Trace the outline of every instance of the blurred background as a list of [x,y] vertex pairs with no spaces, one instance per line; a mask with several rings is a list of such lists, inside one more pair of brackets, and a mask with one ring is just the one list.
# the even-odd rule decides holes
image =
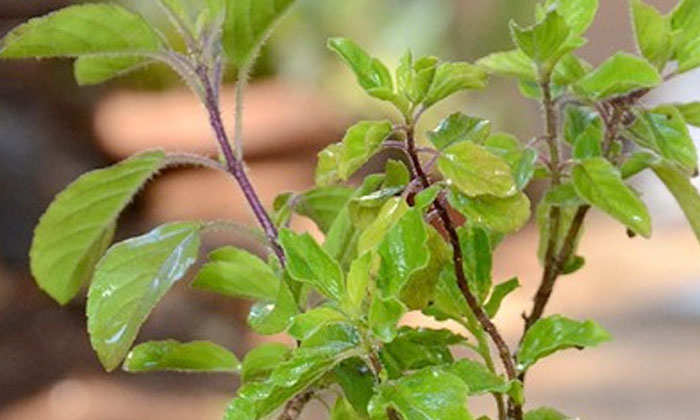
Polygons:
[[[77,88],[69,61],[0,62],[0,420],[216,420],[239,384],[234,376],[104,373],[90,349],[86,332],[83,297],[61,309],[37,289],[29,276],[27,256],[33,227],[52,197],[82,172],[113,163],[143,149],[162,147],[172,151],[216,152],[203,109],[168,70],[156,66],[100,87]],[[639,179],[655,218],[655,238],[629,240],[621,227],[599,213],[590,218],[581,252],[589,260],[587,268],[560,281],[549,311],[561,311],[573,317],[597,319],[613,333],[615,340],[600,349],[559,353],[529,375],[528,405],[550,404],[574,416],[594,420],[697,419],[700,405],[697,395],[700,378],[700,247],[673,200],[652,177]],[[252,176],[268,206],[277,192],[303,190],[311,185],[316,152],[329,143],[339,140],[348,124],[356,119],[394,116],[391,110],[368,98],[356,87],[352,76],[325,47],[327,37],[349,35],[393,67],[404,49],[445,58],[473,61],[489,52],[511,48],[506,25],[511,18],[529,25],[535,0],[299,0],[265,49],[246,99],[246,147]],[[119,238],[139,234],[159,223],[186,218],[227,218],[254,223],[234,184],[226,177],[204,170],[174,170],[150,185],[122,218]],[[211,339],[232,349],[240,356],[262,339],[247,332],[244,322],[248,304],[228,301],[189,290],[184,280],[170,293],[143,328],[140,339]],[[525,141],[540,132],[538,105],[520,98],[513,82],[495,79],[486,91],[456,97],[425,115],[426,130],[455,109],[491,119],[497,131],[511,131]],[[503,280],[517,274],[525,286],[512,297],[496,321],[514,343],[522,327],[521,312],[528,307],[541,272],[535,255],[536,229],[531,225],[499,249],[496,277]],[[605,0],[581,55],[596,65],[617,49],[635,50],[626,0]],[[66,0],[1,0],[0,5],[0,35],[26,19],[72,3]],[[700,71],[678,78],[652,94],[647,103],[700,100]],[[167,23],[149,1],[129,0],[129,7]],[[206,244],[206,251],[224,243],[246,244],[244,238],[212,237]],[[223,91],[227,119],[232,123],[232,86]],[[304,418],[321,418],[322,406],[313,402]],[[652,0],[657,7],[668,11],[676,0]],[[425,323],[421,317],[412,313],[406,323]],[[477,399],[473,411],[480,413],[486,405]],[[298,229],[314,229],[300,220]]]

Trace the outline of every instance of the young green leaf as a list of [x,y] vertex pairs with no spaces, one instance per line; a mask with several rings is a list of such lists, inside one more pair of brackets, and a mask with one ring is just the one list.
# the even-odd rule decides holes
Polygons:
[[186,343],[182,343],[172,340],[154,341],[141,344],[133,348],[125,360],[123,368],[129,372],[175,371],[184,372],[217,372],[234,373],[240,371],[240,363],[234,354],[222,347],[213,343],[205,341],[197,341]]
[[291,336],[298,340],[303,341],[315,334],[320,329],[331,324],[336,324],[349,321],[345,315],[336,309],[329,306],[322,306],[310,310],[294,317],[288,331]]
[[451,205],[473,223],[481,224],[496,232],[503,233],[513,233],[523,228],[529,219],[531,214],[531,206],[529,198],[521,192],[511,197],[503,198],[486,195],[479,196],[472,198],[453,190],[447,195]]
[[682,115],[677,108],[671,105],[662,105],[651,110],[643,112],[629,130],[633,135],[633,139],[642,146],[657,152],[665,159],[675,164],[687,174],[692,175],[698,170],[698,157],[697,150]]
[[345,285],[341,266],[308,234],[296,234],[289,230],[285,229],[280,232],[280,243],[283,248],[288,259],[287,269],[291,277],[297,281],[310,284],[327,297],[338,301],[342,301],[345,291]]
[[251,65],[262,45],[267,39],[272,30],[279,20],[294,2],[294,0],[226,0],[226,15],[223,33],[223,48],[230,61],[239,69],[243,69]]
[[572,154],[575,159],[582,160],[594,157],[599,157],[603,155],[602,145],[604,136],[604,129],[601,120],[596,119],[586,127],[582,133],[578,136],[574,142]]
[[293,352],[290,358],[276,365],[268,377],[260,382],[252,382],[245,385],[238,390],[237,397],[228,405],[224,420],[255,420],[265,417],[299,392],[312,385],[342,361],[358,355],[358,351],[360,347],[360,338],[357,332],[349,327],[335,325],[321,329],[298,349]]
[[343,300],[342,305],[345,310],[354,315],[358,316],[363,313],[363,306],[368,293],[368,288],[370,281],[376,271],[375,267],[377,262],[375,254],[368,252],[352,262],[347,277],[346,287],[347,291]]
[[638,47],[644,57],[661,71],[673,54],[673,32],[670,19],[662,15],[657,9],[641,0],[630,0],[632,17]]
[[448,181],[454,185],[464,194],[471,197],[487,194],[499,197],[511,197],[518,192],[509,166],[504,160],[490,152],[485,147],[469,142],[461,142],[453,145],[444,150],[438,160],[438,168]]
[[603,100],[612,97],[629,93],[638,90],[652,88],[660,84],[662,79],[657,69],[646,60],[620,51],[602,64],[595,70],[585,76],[575,85],[575,89],[581,94],[593,100]]
[[687,177],[685,176],[672,166],[667,164],[657,164],[652,167],[655,173],[673,195],[685,214],[699,242],[700,240],[700,194]]
[[468,387],[470,396],[475,395],[482,395],[488,393],[507,393],[511,387],[511,383],[500,376],[492,372],[484,364],[468,359],[462,359],[449,366],[445,367],[445,370],[461,379]]
[[522,147],[518,139],[511,135],[506,133],[497,133],[488,138],[484,143],[488,150],[504,159],[511,169],[511,171],[517,188],[520,192],[527,186],[533,177],[538,157],[538,151],[531,147]]
[[469,391],[468,387],[459,377],[438,368],[426,368],[413,374],[379,386],[378,392],[370,402],[369,410],[371,419],[388,419],[386,412],[389,408],[396,411],[405,419],[438,420],[472,420],[472,416],[467,409],[467,398]]
[[[548,11],[555,10],[562,16],[575,35],[582,35],[590,26],[594,20],[599,6],[599,0],[545,0],[541,10],[543,15]],[[541,18],[545,16],[538,16]]]
[[336,164],[340,179],[346,181],[358,170],[373,156],[380,150],[382,144],[387,138],[392,130],[392,124],[388,121],[362,121],[351,127],[347,132],[342,142],[342,147],[338,151]]
[[369,402],[374,394],[375,378],[371,370],[363,360],[358,357],[342,361],[333,371],[336,380],[342,389],[344,396],[357,413],[361,415],[363,419],[367,419],[368,415],[367,410]]
[[42,17],[32,19],[9,32],[0,42],[0,58],[59,57],[75,57],[83,55],[108,54],[128,54],[147,55],[161,51],[163,45],[158,35],[142,17],[118,5],[110,4],[88,4],[67,7]]
[[378,252],[381,257],[381,263],[377,280],[377,285],[383,296],[388,297],[398,296],[415,272],[427,266],[430,256],[427,244],[428,239],[426,225],[420,213],[415,209],[411,209],[391,228],[381,242]]
[[534,62],[520,49],[508,51],[493,53],[477,61],[477,65],[483,68],[490,73],[497,74],[502,76],[513,77],[529,81],[537,81],[537,71]]
[[136,55],[118,56],[110,56],[91,55],[87,56],[81,56],[75,61],[74,70],[74,75],[77,82],[80,86],[95,85],[105,82],[113,78],[121,76],[140,69],[152,64],[154,60],[141,56]]
[[396,337],[397,331],[397,324],[408,309],[398,298],[394,296],[384,297],[377,293],[372,296],[367,317],[370,329],[375,337],[383,342],[390,342]]
[[271,268],[264,261],[244,250],[232,247],[225,247],[212,252],[209,257],[209,262],[204,265],[197,274],[191,286],[196,289],[220,294],[225,296],[267,301],[274,300],[278,294],[280,280]]
[[434,299],[436,285],[438,281],[439,275],[444,266],[452,260],[452,249],[443,236],[434,228],[426,223],[428,238],[426,244],[429,251],[429,260],[426,266],[416,271],[411,275],[409,280],[404,286],[401,291],[400,296],[402,302],[407,305],[409,309],[414,310],[422,309],[429,305]]
[[87,306],[88,328],[91,343],[104,367],[109,371],[115,369],[124,358],[135,339],[141,326],[156,305],[175,283],[182,278],[197,259],[200,245],[200,223],[175,223],[160,227],[143,236],[127,240],[112,247],[98,263],[88,295]]
[[671,19],[671,24],[675,34],[676,40],[674,56],[678,63],[678,72],[683,73],[700,66],[700,1],[696,0],[682,0],[670,15]]
[[475,225],[472,223],[458,230],[465,261],[465,271],[466,271],[470,289],[480,302],[484,302],[491,289],[492,283],[492,279],[491,274],[493,265],[492,248],[488,232],[483,227]]
[[270,372],[279,364],[288,359],[292,353],[291,349],[285,345],[280,343],[264,343],[248,352],[243,360],[241,370],[241,377],[244,383],[256,381],[261,381],[268,377]]
[[441,321],[448,319],[462,320],[469,310],[466,301],[457,284],[454,265],[448,263],[441,271],[436,286],[435,297],[433,303],[423,311],[427,315],[432,316]]
[[335,143],[328,146],[317,154],[317,164],[315,172],[315,184],[319,187],[324,187],[331,186],[340,181],[340,176],[338,170],[338,163],[343,150],[343,143]]
[[360,254],[373,249],[381,244],[385,236],[390,230],[409,210],[409,208],[405,201],[399,197],[388,199],[382,207],[374,222],[361,233],[357,246],[357,250]]
[[488,300],[484,305],[484,309],[488,316],[491,318],[495,317],[499,310],[504,299],[511,293],[520,287],[520,284],[518,278],[513,278],[505,282],[499,284],[495,286]]
[[600,117],[598,113],[587,107],[571,105],[567,105],[564,109],[564,138],[566,142],[573,146],[578,138],[587,128],[590,124],[600,124]]
[[540,67],[540,71],[544,74],[548,74],[563,55],[580,46],[580,42],[573,42],[571,38],[571,30],[565,19],[554,9],[546,14],[543,20],[532,26],[527,28],[522,28],[513,22],[511,22],[511,32],[514,43],[529,57]]
[[397,70],[397,81],[399,92],[405,95],[411,103],[418,104],[422,102],[431,86],[433,82],[439,60],[435,57],[423,57],[414,62],[411,52],[407,51],[402,58],[399,66]]
[[111,242],[117,217],[147,181],[157,173],[165,164],[165,153],[158,151],[140,154],[111,167],[87,173],[75,181],[57,196],[41,219],[35,231],[30,253],[31,271],[39,286],[54,299],[62,304],[68,303],[91,276],[95,265]]
[[481,68],[465,62],[460,62],[456,63],[444,63],[439,66],[436,71],[433,82],[422,104],[427,108],[448,97],[460,91],[467,90],[482,89],[487,85],[488,79],[487,73]]
[[599,325],[592,321],[580,322],[565,318],[559,315],[549,317],[538,320],[528,331],[523,339],[521,347],[516,356],[521,370],[526,370],[540,359],[558,351],[573,348],[594,347],[611,339],[611,335]]
[[692,103],[681,104],[676,106],[681,113],[685,121],[689,124],[700,128],[700,102],[690,102]]
[[422,369],[426,367],[442,365],[454,362],[448,346],[461,344],[465,339],[445,329],[441,330],[434,330],[422,328],[418,329],[407,327],[401,327],[397,332],[396,337],[390,342],[385,344],[381,351],[380,356],[390,378],[394,379],[399,377],[406,371]]
[[296,213],[309,218],[314,221],[322,232],[327,233],[333,223],[341,210],[349,201],[354,191],[350,188],[335,186],[329,187],[321,187],[310,190],[300,195],[294,209]]
[[575,420],[574,418],[567,416],[551,408],[544,407],[529,411],[524,415],[524,420]]
[[298,306],[287,282],[291,280],[287,279],[280,283],[277,296],[274,300],[264,301],[260,301],[252,306],[247,319],[249,326],[256,332],[263,335],[271,335],[283,332],[288,328],[292,320],[298,313]]
[[604,158],[592,158],[584,161],[573,169],[572,178],[576,192],[581,198],[612,216],[633,231],[647,238],[651,237],[651,219],[647,208],[634,191],[624,184],[619,171]]
[[628,179],[649,168],[655,164],[660,163],[661,159],[660,157],[653,153],[645,151],[634,152],[628,159],[626,159],[620,167],[622,178],[624,179]]
[[491,123],[487,120],[468,116],[458,111],[442,121],[435,130],[428,132],[428,136],[430,140],[437,149],[443,150],[456,143],[464,141],[470,141],[476,143],[482,143],[490,135],[491,129]]
[[[559,228],[555,235],[554,242],[556,250],[561,249],[563,243],[568,234],[576,214],[585,203],[577,194],[572,184],[567,182],[549,191],[537,207],[537,222],[539,230],[539,243],[537,253],[540,262],[544,265],[546,262],[546,254],[550,243],[551,231],[551,214],[553,206],[558,207],[560,212],[559,221]],[[580,228],[574,243],[574,251],[578,248],[578,244],[580,239],[583,234],[583,228]],[[577,258],[573,255],[571,260],[566,262],[566,266],[570,264]]]
[[338,397],[334,405],[330,415],[330,420],[363,420],[365,417],[360,414],[358,414],[348,400],[344,397]]

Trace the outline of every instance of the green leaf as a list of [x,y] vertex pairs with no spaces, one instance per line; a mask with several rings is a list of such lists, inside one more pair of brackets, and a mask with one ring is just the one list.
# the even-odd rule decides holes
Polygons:
[[384,365],[387,369],[390,378],[394,379],[400,377],[405,371],[421,369],[427,367],[452,363],[453,359],[448,346],[462,343],[466,340],[446,329],[440,330],[434,330],[422,328],[416,329],[408,327],[401,327],[397,332],[396,337],[382,348],[380,356]]
[[297,303],[291,291],[287,280],[280,283],[277,296],[274,300],[262,301],[253,305],[250,311],[247,319],[248,323],[255,332],[264,335],[272,335],[282,332],[287,329],[294,316],[298,314],[298,308]]
[[465,62],[459,62],[457,63],[444,63],[439,66],[436,71],[433,82],[423,102],[426,108],[460,91],[467,90],[481,89],[487,86],[488,76],[486,72],[481,68]]
[[319,187],[306,192],[299,197],[295,207],[296,213],[309,218],[314,221],[322,232],[327,233],[341,210],[346,205],[353,193],[353,190],[345,187],[332,186],[330,187]]
[[206,0],[202,1],[180,0],[158,0],[162,6],[166,7],[168,12],[176,17],[185,27],[193,37],[199,39],[203,36],[207,35],[206,31],[221,30],[220,26],[223,22],[226,12],[226,4],[227,0]]
[[289,328],[289,334],[296,339],[302,341],[308,339],[320,329],[330,324],[335,324],[348,321],[344,314],[336,309],[329,306],[322,306],[310,310],[294,317]]
[[699,102],[695,102],[677,105],[676,108],[680,111],[682,115],[684,120],[689,124],[700,128],[700,100]]
[[504,299],[511,293],[520,287],[520,284],[518,278],[513,278],[505,282],[499,284],[495,286],[488,300],[484,305],[484,309],[490,318],[495,317],[499,310]]
[[344,309],[354,315],[358,316],[363,313],[363,307],[368,291],[367,289],[371,279],[375,274],[378,261],[374,253],[368,252],[352,262],[348,273],[346,286],[347,290],[342,303]]
[[484,143],[488,150],[504,159],[509,166],[518,190],[522,190],[528,185],[534,174],[536,164],[538,157],[538,151],[531,147],[522,147],[518,139],[511,135],[506,133],[497,133],[487,139]]
[[440,186],[434,185],[427,189],[423,190],[415,196],[415,200],[414,207],[418,209],[420,212],[424,212],[430,208],[437,198],[441,191]]
[[[547,192],[544,198],[537,207],[537,221],[539,229],[539,242],[537,255],[541,263],[545,264],[547,250],[549,245],[551,232],[551,214],[553,206],[558,207],[560,212],[560,220],[558,232],[555,233],[555,249],[560,250],[564,241],[567,236],[579,207],[586,204],[577,194],[573,185],[567,182]],[[578,246],[579,241],[583,233],[583,228],[581,228],[575,240],[574,247],[574,252]],[[567,265],[572,262],[568,260]]]
[[384,297],[397,297],[415,272],[427,266],[430,256],[427,244],[428,237],[426,226],[421,214],[415,209],[411,209],[390,229],[379,246],[378,252],[381,257],[381,263],[376,284]]
[[77,59],[75,63],[74,72],[75,77],[79,85],[83,86],[100,84],[116,77],[122,76],[152,64],[154,60],[137,55],[117,56],[107,56],[91,55],[89,56],[82,56]]
[[599,6],[599,0],[545,0],[542,10],[543,14],[547,11],[555,9],[564,19],[575,35],[581,35],[588,29],[594,20]]
[[294,2],[294,0],[226,0],[227,8],[223,34],[223,47],[226,54],[233,64],[239,69],[250,66],[264,43],[279,20]]
[[358,357],[342,361],[333,371],[335,379],[342,389],[344,395],[347,400],[352,406],[356,412],[361,414],[364,419],[368,417],[367,408],[370,400],[374,394],[375,378],[367,364]]
[[0,42],[0,58],[62,57],[74,57],[83,55],[106,54],[133,54],[146,55],[160,51],[163,47],[157,34],[143,18],[118,5],[108,4],[88,4],[67,7],[39,18],[34,18],[10,31]]
[[623,179],[628,179],[649,168],[654,164],[659,162],[661,159],[653,153],[644,151],[640,151],[632,154],[629,158],[625,160],[621,166],[621,174]]
[[657,69],[644,59],[623,52],[619,52],[603,63],[595,70],[582,78],[575,86],[575,90],[587,97],[594,100],[603,100],[612,97],[622,95],[638,90],[652,88],[662,83],[662,79]]
[[464,194],[470,197],[488,194],[499,197],[511,197],[518,192],[509,166],[504,160],[490,152],[485,147],[469,142],[461,142],[448,147],[440,156],[438,160],[438,168],[448,181],[454,185]]
[[551,408],[544,407],[529,411],[524,415],[524,420],[576,420],[573,418],[565,415]]
[[633,134],[633,138],[637,143],[658,153],[667,160],[673,163],[690,175],[696,172],[698,165],[698,157],[696,148],[685,121],[678,109],[671,105],[662,105],[651,110],[643,112],[629,130]]
[[379,386],[375,397],[371,400],[369,410],[371,419],[388,419],[386,409],[395,409],[404,419],[437,420],[473,420],[467,408],[468,387],[459,377],[436,368],[427,368],[413,374]]
[[333,420],[361,420],[366,418],[356,412],[351,404],[343,397],[339,397],[336,401],[331,412],[330,419]]
[[333,38],[328,41],[328,47],[337,53],[354,72],[361,87],[368,91],[375,89],[382,88],[393,92],[393,83],[390,72],[382,62],[377,59],[372,57],[352,40],[345,38]]
[[436,129],[428,133],[429,139],[437,149],[443,150],[456,143],[464,141],[470,141],[476,143],[482,143],[490,135],[491,129],[491,123],[487,120],[468,116],[460,112],[456,112],[442,121]]
[[401,301],[407,305],[409,309],[414,310],[422,309],[429,305],[434,299],[436,285],[438,281],[439,275],[443,267],[452,260],[452,249],[439,232],[430,225],[426,225],[428,236],[426,244],[429,250],[429,260],[426,266],[414,272],[401,291],[400,295]]
[[667,164],[657,164],[652,167],[655,173],[673,195],[685,214],[699,242],[700,240],[700,194],[687,177],[682,174],[675,168]]
[[490,73],[497,74],[502,76],[513,77],[530,81],[537,81],[537,73],[534,62],[521,50],[517,49],[509,51],[493,53],[479,60],[477,64]]
[[448,195],[448,199],[451,205],[473,223],[481,224],[496,232],[509,234],[515,232],[523,228],[529,219],[531,213],[530,206],[530,201],[526,195],[521,192],[511,197],[503,198],[485,195],[471,198],[452,189]]
[[124,370],[132,372],[172,371],[189,372],[219,372],[234,373],[240,371],[240,363],[234,354],[222,347],[213,343],[205,341],[196,341],[183,344],[173,340],[166,341],[151,341],[134,347],[127,357],[124,363]]
[[307,233],[297,234],[287,229],[283,229],[280,233],[280,243],[284,250],[287,257],[287,269],[291,277],[300,282],[310,284],[327,297],[338,301],[342,301],[345,291],[345,287],[342,269],[338,263]]
[[397,325],[401,318],[409,309],[394,296],[384,297],[377,293],[373,295],[370,304],[368,314],[368,324],[374,336],[385,343],[393,340],[397,333]]
[[104,367],[109,371],[115,369],[124,358],[135,339],[141,326],[156,305],[175,283],[182,278],[197,259],[199,250],[201,225],[197,223],[175,223],[160,227],[143,236],[127,240],[112,247],[98,263],[88,295],[87,306],[88,328],[91,343]]
[[91,172],[83,175],[57,196],[41,219],[35,231],[30,253],[31,271],[39,286],[59,303],[65,304],[75,297],[81,287],[91,276],[95,265],[111,242],[117,218],[121,212],[148,180],[156,174],[165,164],[165,153],[158,151],[144,153],[108,168]]
[[671,25],[671,21],[660,13],[657,9],[641,0],[630,0],[632,17],[638,47],[643,56],[660,70],[663,70],[666,64],[673,54],[674,50],[674,45],[673,32]]
[[511,383],[500,376],[492,372],[484,364],[468,359],[462,359],[445,368],[445,370],[461,379],[467,386],[469,390],[469,395],[481,395],[489,393],[507,393],[511,387]]
[[387,120],[378,122],[368,121],[363,121],[356,124],[348,130],[342,142],[342,147],[339,151],[337,163],[337,168],[340,179],[346,181],[358,170],[373,156],[381,149],[381,145],[386,139],[392,131],[392,124]]
[[399,66],[397,70],[397,81],[399,92],[406,96],[411,103],[418,104],[422,102],[431,86],[433,82],[439,60],[435,57],[423,57],[414,62],[411,52],[407,51],[402,58]]
[[378,215],[373,223],[363,231],[359,239],[357,246],[358,253],[362,254],[366,251],[371,250],[380,245],[388,231],[410,210],[405,201],[398,196],[387,201],[382,207]]
[[492,281],[491,273],[493,264],[492,249],[489,234],[483,227],[471,223],[466,227],[460,228],[458,232],[462,249],[464,254],[465,267],[470,289],[480,302],[484,301],[488,295],[491,289]]
[[587,107],[571,105],[567,105],[564,109],[564,138],[570,145],[574,145],[576,141],[587,128],[592,124],[596,124],[596,121],[601,122],[598,113]]
[[677,71],[680,73],[686,72],[700,66],[700,1],[696,0],[682,0],[671,14],[671,23],[676,39],[674,58],[679,62]]
[[343,149],[343,143],[335,143],[328,146],[317,154],[317,164],[315,172],[315,184],[320,187],[330,186],[340,181],[340,178],[338,166]]
[[264,343],[248,352],[243,361],[241,371],[241,376],[244,383],[265,380],[277,365],[287,360],[292,353],[291,349],[283,344],[279,343]]
[[278,294],[280,280],[271,268],[262,260],[246,251],[233,247],[225,247],[212,252],[209,257],[209,262],[202,266],[191,286],[196,289],[215,293],[231,297],[238,297],[255,300],[274,300]]
[[574,158],[581,160],[594,157],[599,157],[603,155],[602,145],[604,136],[604,128],[601,119],[597,119],[587,125],[583,132],[575,139],[572,153]]
[[540,359],[557,351],[574,348],[594,347],[611,339],[609,333],[593,321],[579,322],[557,315],[538,320],[528,331],[516,356],[522,370],[526,370]]
[[289,359],[277,364],[271,373],[264,381],[248,383],[239,389],[236,398],[230,403],[223,420],[256,420],[266,416],[279,407],[295,395],[312,385],[330,371],[339,363],[346,359],[356,356],[360,345],[360,337],[354,329],[336,325],[320,330],[293,353]]
[[469,309],[465,300],[457,284],[454,265],[448,264],[441,270],[436,288],[434,303],[422,311],[428,315],[432,316],[441,321],[448,319],[462,320]]
[[571,31],[565,19],[555,10],[547,13],[543,20],[532,26],[527,28],[522,28],[513,22],[511,22],[511,32],[513,40],[520,50],[537,63],[545,74],[549,72],[564,54],[568,53],[576,47],[581,45],[577,43],[572,43],[570,39]]
[[620,172],[604,158],[592,158],[586,160],[574,168],[572,174],[572,180],[578,196],[612,216],[633,231],[647,238],[651,237],[651,220],[647,207],[634,192],[623,182]]
[[400,161],[392,159],[388,159],[385,166],[385,176],[382,185],[382,189],[402,188],[409,184],[411,177],[410,171],[404,163]]

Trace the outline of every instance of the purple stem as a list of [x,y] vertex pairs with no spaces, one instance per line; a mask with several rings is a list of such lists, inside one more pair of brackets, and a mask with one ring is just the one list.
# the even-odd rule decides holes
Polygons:
[[204,85],[206,97],[206,107],[209,115],[210,123],[225,158],[228,171],[235,179],[249,204],[256,218],[263,229],[269,241],[274,252],[283,266],[286,264],[286,259],[283,251],[278,242],[278,231],[261,202],[245,170],[244,163],[236,158],[224,126],[221,114],[218,98],[215,93],[211,83],[204,70],[200,75]]

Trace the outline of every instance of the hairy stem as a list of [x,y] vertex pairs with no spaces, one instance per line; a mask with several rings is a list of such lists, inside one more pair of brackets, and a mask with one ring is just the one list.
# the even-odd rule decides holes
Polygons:
[[[464,269],[464,259],[463,252],[455,226],[447,208],[437,199],[434,206],[448,235],[453,251],[453,261],[459,289],[464,297],[471,311],[479,323],[495,344],[508,378],[512,380],[517,378],[517,373],[511,353],[507,344],[496,327],[480,305],[477,299],[470,289]],[[406,130],[407,138],[407,147],[414,173],[424,188],[429,188],[431,184],[418,155],[416,148],[414,126],[410,125]],[[517,404],[512,404],[511,416],[517,420],[522,419],[522,408]]]
[[204,84],[205,92],[206,107],[209,114],[210,123],[225,159],[228,172],[234,177],[237,182],[256,218],[264,231],[270,242],[272,249],[283,265],[286,261],[284,253],[278,242],[278,231],[261,202],[246,172],[244,163],[242,159],[237,158],[232,147],[224,126],[220,106],[219,99],[215,92],[206,70],[201,70],[200,76]]
[[313,399],[314,395],[313,390],[308,390],[301,393],[292,399],[288,401],[280,415],[278,416],[278,420],[297,420],[300,416],[305,406]]

